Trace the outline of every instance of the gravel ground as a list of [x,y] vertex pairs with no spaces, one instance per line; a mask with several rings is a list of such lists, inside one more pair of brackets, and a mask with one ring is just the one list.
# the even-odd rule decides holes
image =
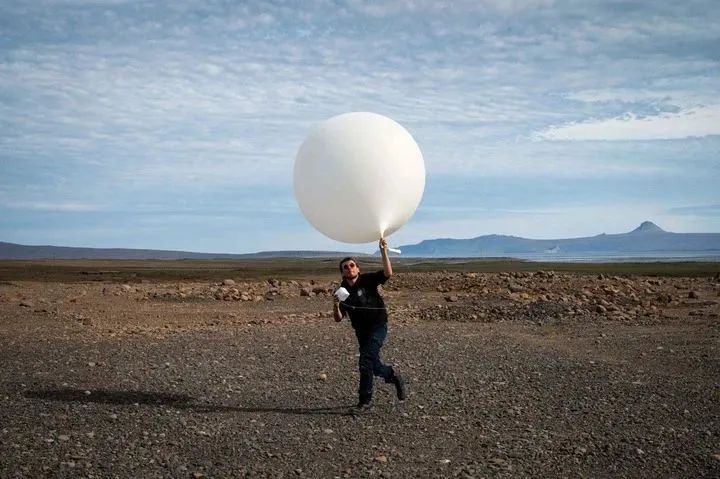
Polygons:
[[720,477],[720,328],[717,279],[600,278],[571,275],[438,274],[395,277],[385,292],[392,309],[389,339],[382,356],[408,378],[409,398],[400,404],[389,387],[378,381],[374,409],[358,418],[347,413],[356,398],[356,347],[349,323],[333,323],[327,293],[333,285],[278,281],[241,284],[86,284],[4,282],[0,287],[0,477],[716,477]]

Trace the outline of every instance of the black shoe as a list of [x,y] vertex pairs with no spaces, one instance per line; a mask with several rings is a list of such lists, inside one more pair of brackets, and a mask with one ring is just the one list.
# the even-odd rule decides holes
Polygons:
[[396,375],[392,382],[394,383],[398,400],[403,401],[406,399],[406,393],[405,382],[402,376]]
[[350,413],[353,415],[361,415],[368,412],[369,411],[373,408],[373,403],[371,402],[359,402],[357,405],[352,408],[351,409]]

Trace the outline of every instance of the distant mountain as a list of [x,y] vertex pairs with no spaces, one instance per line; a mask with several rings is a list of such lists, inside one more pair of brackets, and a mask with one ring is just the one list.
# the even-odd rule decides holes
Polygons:
[[352,253],[332,251],[271,251],[248,254],[222,254],[159,250],[139,249],[112,249],[50,246],[30,246],[4,242],[0,242],[0,259],[11,260],[52,259],[106,259],[139,260],[151,259],[164,260],[198,259],[207,260],[215,259],[222,260],[232,260],[289,257],[340,257],[349,255],[356,256],[365,256],[361,253]]
[[403,256],[426,257],[484,257],[547,256],[549,260],[555,255],[630,255],[634,254],[645,255],[656,253],[661,256],[671,253],[703,252],[709,255],[720,255],[720,233],[674,233],[665,231],[651,221],[645,221],[635,229],[627,233],[619,234],[601,234],[597,236],[565,239],[539,240],[503,235],[488,235],[467,239],[439,239],[425,240],[417,244],[399,246]]
[[[656,253],[658,257],[687,254],[720,257],[720,233],[674,233],[665,231],[650,221],[645,221],[633,231],[621,234],[602,234],[591,237],[564,239],[539,240],[503,235],[488,235],[467,239],[439,239],[425,240],[417,244],[400,246],[403,257],[536,257],[550,260],[554,258],[592,256],[648,256]],[[190,259],[201,260],[233,260],[290,257],[299,258],[357,256],[367,256],[366,254],[334,251],[267,251],[249,254],[222,254],[140,249],[114,249],[42,246],[31,246],[0,242],[0,259],[22,260],[35,259],[109,259],[142,260],[147,259],[170,260]]]

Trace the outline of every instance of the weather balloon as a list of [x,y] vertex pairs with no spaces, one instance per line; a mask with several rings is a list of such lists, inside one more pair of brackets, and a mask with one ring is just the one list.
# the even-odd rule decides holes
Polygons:
[[366,112],[354,112],[335,116],[313,127],[300,147],[296,157],[294,169],[294,189],[296,199],[303,214],[312,225],[323,234],[335,240],[348,243],[364,243],[386,238],[405,224],[415,212],[422,198],[425,184],[425,168],[422,153],[410,133],[394,120],[378,114]]

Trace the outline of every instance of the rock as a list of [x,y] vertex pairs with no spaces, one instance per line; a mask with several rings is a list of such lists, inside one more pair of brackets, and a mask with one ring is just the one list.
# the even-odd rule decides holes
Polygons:
[[31,308],[35,306],[34,305],[31,301],[25,300],[19,303],[20,306],[23,307]]
[[513,293],[517,293],[525,291],[525,288],[522,286],[515,283],[510,283],[508,286],[509,291]]
[[319,373],[318,379],[323,381],[327,380],[327,374],[325,373],[321,373],[320,375]]
[[307,297],[311,296],[312,292],[310,289],[306,288],[301,288],[300,291],[300,296],[304,296]]
[[456,302],[458,301],[458,297],[455,295],[447,295],[443,298],[448,302]]
[[700,297],[700,296],[699,292],[695,291],[690,291],[688,294],[688,298],[693,299],[699,299]]
[[374,460],[375,461],[379,463],[387,463],[388,461],[388,460],[387,456],[383,455],[379,455],[375,457]]
[[223,279],[222,285],[227,286],[232,286],[236,284],[234,280],[230,279],[225,279],[224,281]]

